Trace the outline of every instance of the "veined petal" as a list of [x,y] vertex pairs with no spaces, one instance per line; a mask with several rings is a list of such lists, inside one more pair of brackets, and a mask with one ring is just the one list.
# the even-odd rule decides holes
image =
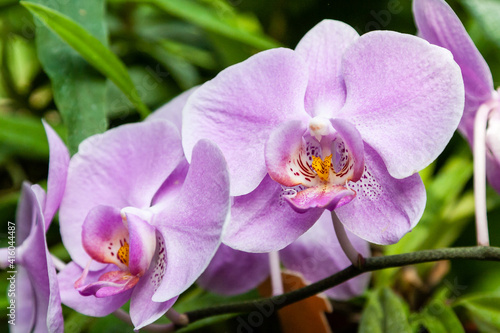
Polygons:
[[337,116],[353,123],[365,142],[371,145],[380,155],[392,176],[399,179],[408,177],[431,163],[442,151],[457,127],[463,112],[464,93],[460,70],[449,51],[433,45],[418,37],[387,31],[366,33],[347,49],[344,55],[342,67],[347,93],[346,103]]
[[126,217],[129,231],[130,247],[130,253],[129,268],[132,275],[142,276],[148,270],[155,252],[156,246],[156,232],[154,227],[147,222],[132,214],[127,214]]
[[191,95],[198,87],[194,87],[190,89],[175,97],[171,100],[156,110],[149,116],[147,117],[145,121],[166,120],[172,122],[177,128],[181,133],[182,123],[182,111],[188,99]]
[[60,210],[60,222],[62,238],[65,245],[74,261],[81,266],[85,266],[89,259],[81,243],[81,230],[84,220],[91,209],[99,205],[111,206],[119,209],[130,206],[142,209],[149,207],[154,196],[162,184],[183,158],[183,154],[179,134],[175,126],[168,122],[159,120],[148,122],[124,125],[110,130],[102,134],[92,136],[80,144],[79,151],[71,160],[68,175],[66,190]]
[[487,165],[486,166],[487,177],[488,181],[493,188],[500,194],[500,107],[491,111],[488,123],[488,127],[486,133],[486,143],[487,147],[486,160]]
[[44,218],[41,207],[34,192],[29,187],[25,182],[23,187],[24,195],[22,200],[26,200],[26,205],[31,208],[31,231],[21,246],[17,250],[17,255],[19,260],[26,271],[33,289],[33,293],[35,300],[35,321],[33,327],[35,331],[43,331],[47,330],[55,332],[63,332],[63,321],[61,303],[55,268],[53,264],[51,256],[48,250],[45,235],[45,227]]
[[[280,257],[285,267],[290,270],[300,272],[308,282],[316,282],[329,276],[351,265],[349,259],[345,256],[337,238],[334,229],[330,211],[325,211],[317,222],[303,235],[287,247],[280,251]],[[370,274],[364,274],[325,291],[329,297],[339,300],[344,300],[359,295],[367,288],[369,280]],[[356,250],[365,257],[370,255],[369,246],[367,242],[346,231],[351,242]]]
[[[341,137],[344,147],[347,151],[347,161],[344,166],[346,168],[345,172],[347,177],[347,180],[356,181],[360,178],[364,170],[364,145],[360,134],[350,122],[342,119],[332,119],[331,121],[332,125]],[[339,170],[336,170],[338,177],[345,177],[338,173]]]
[[189,168],[189,164],[187,160],[183,159],[176,168],[169,176],[158,191],[152,201],[152,207],[160,202],[172,200],[172,197],[175,197],[182,186],[187,174]]
[[235,250],[223,244],[222,243],[216,254],[207,268],[197,281],[198,285],[205,289],[219,294],[228,295],[235,295],[243,293],[255,288],[263,282],[269,275],[269,263],[268,254],[264,253],[251,253]]
[[130,274],[130,272],[118,271],[112,271],[104,273],[100,276],[97,282],[93,282],[76,288],[82,296],[90,296],[92,295],[98,298],[113,296],[124,292],[132,288],[136,285],[139,280],[139,277]]
[[445,48],[451,51],[455,60],[461,68],[465,89],[465,108],[464,115],[459,127],[471,143],[472,142],[473,128],[473,120],[475,113],[481,104],[487,101],[491,96],[493,89],[493,81],[491,72],[486,62],[480,53],[457,16],[452,9],[445,1],[439,0],[413,0],[413,10],[416,24],[418,28],[420,36],[431,43]]
[[320,184],[319,185],[305,189],[294,194],[284,196],[294,210],[300,213],[306,212],[308,210],[314,208],[323,208],[331,211],[348,203],[356,197],[356,192],[342,185]]
[[40,209],[41,211],[43,202],[39,202],[38,198],[42,196],[30,187],[34,186],[24,180],[21,188],[21,192],[16,211],[16,243],[18,247],[22,245],[25,240],[29,235],[32,232],[34,217],[36,213],[36,210]]
[[49,228],[51,221],[61,202],[65,189],[70,157],[67,148],[55,131],[43,120],[42,120],[46,133],[49,144],[49,149],[50,153],[49,160],[49,169],[47,183],[47,195],[43,209],[47,229]]
[[315,173],[310,167],[313,155],[317,155],[320,149],[316,140],[312,139],[307,143],[303,137],[307,130],[307,126],[302,121],[294,120],[283,124],[272,131],[266,143],[265,156],[267,170],[271,178],[282,185],[292,187],[301,184],[307,186],[313,186],[319,183],[319,179]]
[[235,196],[249,193],[257,187],[266,174],[264,155],[265,143],[270,133],[275,127],[288,120],[297,119],[301,120],[309,118],[304,108],[304,99],[308,78],[306,67],[302,59],[292,50],[280,48],[261,52],[243,62],[230,67],[220,73],[212,80],[206,83],[193,93],[187,102],[183,112],[183,120],[182,137],[184,150],[188,161],[191,161],[191,152],[196,143],[203,138],[211,140],[219,146],[227,160],[231,181],[231,195]]
[[168,264],[166,260],[165,241],[159,232],[156,233],[157,240],[154,242],[158,244],[152,260],[152,264],[146,273],[139,281],[135,287],[131,297],[130,308],[130,316],[136,330],[137,330],[155,321],[163,315],[174,304],[178,297],[177,296],[164,302],[156,302],[151,299],[158,288],[164,276],[166,265]]
[[[83,246],[88,254],[92,259],[102,263],[110,263],[115,265],[124,270],[128,270],[129,258],[129,246],[130,242],[128,229],[125,227],[119,210],[113,207],[107,206],[97,206],[89,212],[83,224],[81,235]],[[102,266],[94,265],[93,267],[104,267]]]
[[424,186],[418,174],[402,179],[393,178],[388,172],[380,156],[370,146],[365,143],[365,170],[360,180],[356,182],[351,182],[347,185],[357,193],[356,197],[348,204],[338,208],[335,211],[340,220],[350,232],[368,241],[379,244],[392,244],[398,241],[417,224],[421,217],[425,208],[426,194]]
[[489,184],[494,188],[497,193],[500,193],[500,160],[492,156],[491,154],[487,153],[486,160],[486,173]]
[[[17,272],[15,277],[16,289],[16,325],[10,327],[10,332],[16,333],[31,332],[35,328],[36,308],[37,303],[34,289],[26,269],[21,265],[16,267]],[[47,331],[47,328],[38,326],[38,329]]]
[[[97,298],[94,296],[83,296],[75,289],[74,284],[83,273],[83,269],[74,262],[70,262],[58,275],[58,279],[61,293],[61,299],[64,304],[85,315],[97,317],[106,316],[119,308],[129,300],[132,290],[129,290],[119,294],[102,298]],[[110,264],[100,271],[93,271],[89,272],[86,281],[90,283],[96,282],[100,276],[112,270],[116,270],[116,266]]]
[[264,252],[277,251],[290,244],[313,225],[322,213],[323,209],[311,209],[304,213],[296,213],[284,199],[287,191],[279,184],[266,176],[257,189],[246,195],[235,197],[231,210],[231,219],[226,228],[223,235],[223,243],[235,249],[247,252]]
[[160,232],[165,241],[166,259],[166,265],[163,278],[153,297],[155,302],[164,302],[177,296],[188,288],[199,276],[208,265],[220,244],[222,229],[229,215],[229,176],[227,172],[227,165],[221,151],[212,143],[206,140],[200,140],[193,149],[191,164],[185,180],[177,196],[165,202],[158,202],[152,209],[157,212],[154,217],[152,223]]
[[358,33],[350,26],[342,22],[333,20],[323,20],[310,30],[300,41],[295,50],[304,60],[309,72],[309,79],[305,99],[305,104],[306,110],[312,117],[320,115],[329,118],[333,117],[336,111],[340,110],[345,101],[346,95],[345,87],[341,73],[341,64],[342,56],[347,47],[360,37]]

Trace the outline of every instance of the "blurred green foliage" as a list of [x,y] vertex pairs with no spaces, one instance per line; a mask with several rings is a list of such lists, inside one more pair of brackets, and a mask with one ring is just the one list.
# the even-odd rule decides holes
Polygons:
[[[68,144],[72,153],[76,152],[79,142],[91,135],[121,124],[139,120],[149,109],[154,110],[181,92],[209,80],[223,69],[265,49],[282,46],[293,48],[305,33],[323,19],[339,19],[351,25],[361,34],[375,29],[388,29],[412,34],[416,32],[411,12],[411,1],[395,0],[352,1],[300,0],[103,0],[34,0],[24,4],[35,14],[36,18],[16,0],[0,0],[0,225],[6,231],[6,222],[15,220],[15,210],[22,181],[44,184],[47,176],[48,148],[40,118],[46,119]],[[450,268],[442,263],[424,264],[402,269],[390,269],[374,273],[373,289],[368,292],[359,326],[360,332],[464,332],[496,332],[500,331],[500,268],[496,263],[478,262],[453,262]],[[456,135],[440,158],[421,173],[428,192],[427,208],[418,226],[397,244],[383,248],[374,246],[374,253],[395,254],[419,250],[475,243],[473,194],[471,185],[472,157],[465,140]],[[500,2],[496,0],[457,0],[449,2],[459,16],[491,68],[496,86],[500,85]],[[83,316],[65,307],[66,332],[132,332],[131,328],[112,316],[96,319]],[[256,291],[230,299],[214,295],[193,287],[180,298],[175,307],[179,312],[237,300],[258,298]],[[225,316],[203,321],[184,330],[203,332],[234,331],[237,326],[236,316]],[[491,244],[500,247],[500,197],[490,189],[488,195]],[[50,250],[66,262],[69,258],[54,223],[47,236]],[[6,331],[6,294],[0,296],[0,330]],[[276,319],[272,318],[255,332],[276,331]],[[4,274],[0,273],[0,289],[4,290],[7,284]],[[6,233],[0,231],[0,247],[6,244]],[[361,313],[358,303],[348,303],[349,308]],[[348,332],[359,328],[356,324],[338,330]]]

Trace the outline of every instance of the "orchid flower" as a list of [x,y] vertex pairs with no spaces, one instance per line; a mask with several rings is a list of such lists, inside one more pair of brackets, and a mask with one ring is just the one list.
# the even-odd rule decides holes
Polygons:
[[459,19],[450,6],[444,0],[414,0],[413,9],[416,23],[421,37],[433,44],[438,45],[450,50],[461,69],[465,88],[465,103],[464,112],[458,128],[473,148],[474,156],[474,188],[476,204],[476,219],[478,234],[478,243],[482,245],[489,245],[486,212],[485,179],[487,175],[490,185],[500,194],[500,94],[494,90],[492,75],[486,62],[476,47]]
[[[17,246],[15,255],[16,269],[16,316],[15,325],[10,327],[12,332],[63,332],[64,328],[59,288],[53,260],[47,246],[45,234],[48,229],[61,201],[65,187],[69,157],[69,153],[63,142],[49,125],[43,122],[49,143],[50,153],[47,193],[38,185],[29,185],[26,181],[23,185],[16,216],[16,236]],[[3,269],[8,266],[7,249],[0,249],[2,259],[0,265]]]
[[60,219],[62,239],[73,260],[59,275],[63,303],[88,316],[103,316],[115,311],[130,299],[130,317],[137,330],[161,317],[173,304],[179,295],[193,283],[207,266],[220,244],[222,229],[229,212],[229,187],[225,161],[221,153],[215,145],[205,140],[200,141],[194,148],[190,166],[184,159],[179,132],[172,123],[162,120],[152,120],[141,123],[124,125],[87,139],[80,144],[79,150],[70,161],[66,190],[60,210]]
[[[301,273],[305,280],[312,283],[325,278],[349,266],[350,262],[345,256],[341,254],[342,250],[332,227],[332,221],[329,212],[324,212],[316,224],[294,242],[279,252],[280,257],[284,267],[292,271]],[[268,256],[262,253],[250,253],[234,250],[222,244],[217,253],[208,267],[198,280],[198,284],[203,288],[221,294],[231,295],[243,293],[260,285],[270,275]],[[333,299],[344,300],[360,295],[367,287],[370,274],[363,274],[340,285],[325,291],[326,295]],[[368,243],[353,234],[348,235],[358,252],[366,256],[370,254]]]
[[231,194],[234,198],[230,223],[225,231],[223,242],[234,249],[251,252],[268,252],[281,249],[290,244],[313,225],[325,209],[334,210],[345,227],[351,232],[368,241],[381,244],[395,243],[415,226],[422,214],[425,204],[425,189],[417,172],[428,165],[441,153],[459,123],[463,110],[463,85],[459,68],[448,51],[414,36],[387,31],[370,32],[360,37],[352,27],[340,22],[326,19],[308,32],[294,50],[282,48],[265,51],[227,69],[192,93],[183,111],[182,128],[183,147],[188,161],[192,158],[190,151],[200,138],[210,139],[220,147],[227,160],[231,179]]

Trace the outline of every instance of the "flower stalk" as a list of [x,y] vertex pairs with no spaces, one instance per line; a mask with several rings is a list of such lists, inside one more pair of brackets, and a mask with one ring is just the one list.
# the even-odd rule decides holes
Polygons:
[[345,229],[343,225],[334,211],[332,211],[331,214],[334,228],[341,247],[347,257],[351,262],[353,266],[359,267],[362,263],[364,258],[354,247],[348,237],[346,233]]
[[478,246],[489,246],[489,240],[487,216],[486,197],[486,132],[489,114],[499,103],[495,100],[490,100],[480,106],[476,114],[474,124],[474,141],[473,145],[474,165],[474,187],[475,209],[476,220],[477,242]]
[[418,251],[409,253],[387,256],[365,258],[364,263],[358,267],[352,265],[343,270],[324,279],[300,289],[296,290],[280,295],[268,298],[238,303],[216,306],[192,311],[184,313],[188,316],[190,323],[206,318],[218,315],[233,313],[246,313],[254,311],[260,307],[267,306],[271,303],[274,304],[276,310],[301,300],[338,285],[350,279],[363,273],[373,271],[394,267],[399,267],[407,265],[444,260],[471,260],[494,261],[500,261],[500,248],[496,247],[461,247],[459,248],[450,248]]
[[272,295],[275,296],[280,295],[284,292],[280,266],[279,251],[273,251],[269,253],[269,259],[270,271],[272,290]]

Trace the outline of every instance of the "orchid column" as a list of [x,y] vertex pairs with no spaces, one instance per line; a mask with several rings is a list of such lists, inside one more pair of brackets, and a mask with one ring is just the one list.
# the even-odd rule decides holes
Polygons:
[[415,0],[413,4],[414,15],[420,36],[432,43],[450,50],[461,69],[465,87],[465,104],[464,113],[458,128],[473,148],[474,160],[474,190],[476,209],[476,217],[477,239],[478,245],[489,245],[488,230],[486,212],[486,190],[485,179],[487,175],[490,184],[500,194],[500,100],[499,95],[493,88],[493,79],[487,63],[481,55],[466,31],[459,19],[448,4],[442,0]]

